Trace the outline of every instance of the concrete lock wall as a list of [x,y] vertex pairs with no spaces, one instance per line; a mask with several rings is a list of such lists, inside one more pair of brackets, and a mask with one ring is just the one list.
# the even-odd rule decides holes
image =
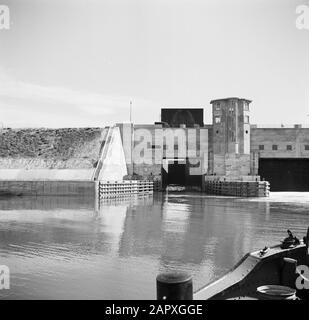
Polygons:
[[91,181],[0,181],[0,195],[29,196],[40,196],[44,195],[53,196],[80,196],[91,197],[95,198],[95,183]]
[[92,179],[93,169],[33,169],[0,169],[0,180],[3,181],[11,180],[24,181],[71,181],[78,180],[91,181]]

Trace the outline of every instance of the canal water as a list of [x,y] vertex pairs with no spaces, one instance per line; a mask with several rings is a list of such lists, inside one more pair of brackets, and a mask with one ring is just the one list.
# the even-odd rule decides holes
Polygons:
[[170,193],[144,197],[104,201],[97,211],[92,200],[86,198],[66,197],[16,197],[0,199],[0,265],[7,265],[10,269],[10,290],[0,290],[0,299],[155,299],[155,278],[158,273],[167,270],[180,270],[190,272],[193,276],[195,290],[227,272],[247,252],[278,243],[286,236],[286,231],[289,227],[298,237],[304,236],[309,223],[309,193],[271,193],[270,198],[243,199],[237,198],[207,196],[200,193]]

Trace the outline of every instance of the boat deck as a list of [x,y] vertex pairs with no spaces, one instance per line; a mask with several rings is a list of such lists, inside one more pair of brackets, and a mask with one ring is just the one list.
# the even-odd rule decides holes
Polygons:
[[[283,278],[284,258],[293,259],[297,261],[297,265],[307,264],[307,249],[305,244],[302,243],[296,246],[292,246],[286,249],[282,249],[279,245],[269,248],[265,252],[259,251],[253,252],[247,255],[227,274],[221,278],[211,283],[194,294],[194,299],[201,300],[209,299],[216,300],[260,300],[261,296],[257,291],[258,287],[266,285],[278,285],[289,286],[285,283],[283,283]],[[291,280],[295,283],[295,280]]]

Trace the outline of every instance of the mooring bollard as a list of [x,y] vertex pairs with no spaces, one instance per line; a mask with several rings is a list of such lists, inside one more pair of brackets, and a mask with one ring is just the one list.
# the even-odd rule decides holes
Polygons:
[[192,276],[187,273],[183,272],[168,272],[166,273],[162,273],[157,276],[157,300],[193,300],[193,289]]
[[285,257],[283,259],[283,266],[281,272],[281,285],[286,286],[293,288],[295,287],[295,285],[297,277],[296,269],[297,267],[297,260]]

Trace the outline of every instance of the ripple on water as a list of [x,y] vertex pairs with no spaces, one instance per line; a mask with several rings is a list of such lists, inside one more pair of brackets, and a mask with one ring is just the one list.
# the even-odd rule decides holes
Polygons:
[[247,252],[277,243],[286,236],[286,229],[291,229],[299,237],[303,236],[309,223],[309,193],[272,193],[269,198],[249,198],[217,197],[207,196],[200,193],[182,193],[180,194],[155,194],[149,197],[108,201],[102,202],[99,211],[95,211],[93,202],[86,199],[59,198],[20,198],[15,201],[2,199],[0,203],[0,252],[1,264],[9,265],[11,272],[11,289],[9,293],[2,291],[0,297],[4,299],[33,298],[54,299],[79,299],[83,298],[102,299],[155,299],[155,277],[160,272],[168,270],[178,270],[190,272],[193,276],[195,288],[199,288],[208,282],[224,274]]

